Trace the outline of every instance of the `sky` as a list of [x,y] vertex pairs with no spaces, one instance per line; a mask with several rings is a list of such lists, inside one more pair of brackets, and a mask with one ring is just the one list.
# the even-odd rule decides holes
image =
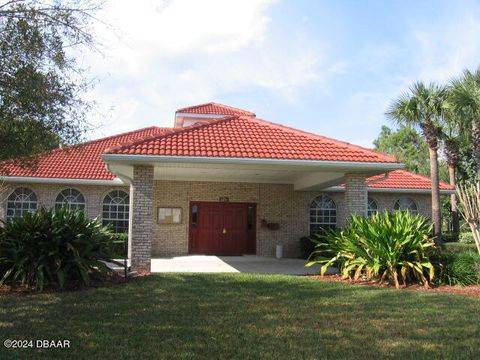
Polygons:
[[82,52],[80,62],[96,80],[96,85],[86,96],[97,103],[88,120],[96,128],[87,135],[92,139],[149,126],[173,126],[175,110],[182,107],[213,101],[253,111],[260,118],[368,147],[377,136],[382,125],[393,125],[384,115],[390,103],[416,81],[446,82],[466,68],[474,69],[480,64],[480,1],[348,0],[166,0],[107,0],[97,17],[103,21],[95,23],[92,30],[101,47],[101,53]]

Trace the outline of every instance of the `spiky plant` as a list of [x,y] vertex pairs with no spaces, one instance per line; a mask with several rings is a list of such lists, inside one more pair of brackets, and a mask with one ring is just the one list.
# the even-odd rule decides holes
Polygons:
[[429,254],[434,245],[430,234],[432,229],[425,217],[398,211],[392,214],[388,212],[378,213],[369,218],[357,216],[353,216],[349,223],[344,229],[332,230],[321,238],[315,238],[317,246],[306,266],[321,264],[320,272],[322,276],[330,266],[337,267],[344,278],[350,277],[354,279],[364,277],[368,280],[376,279],[380,282],[388,280],[398,288],[400,283],[407,284],[417,281],[427,287],[434,276],[434,267],[429,259]]

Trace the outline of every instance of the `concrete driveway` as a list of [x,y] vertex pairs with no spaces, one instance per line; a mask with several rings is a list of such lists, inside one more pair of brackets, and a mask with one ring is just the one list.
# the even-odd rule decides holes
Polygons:
[[[306,261],[302,259],[294,259],[288,258],[278,259],[270,257],[264,257],[252,255],[238,256],[221,256],[199,255],[184,256],[168,258],[151,258],[151,273],[185,272],[192,273],[244,273],[267,274],[281,274],[294,275],[319,274],[319,266],[315,266],[307,268],[303,267]],[[112,263],[107,263],[108,266],[117,271],[123,272],[123,267]],[[122,262],[122,260],[117,261]]]
[[213,273],[246,273],[269,274],[284,274],[295,275],[318,274],[319,270],[318,266],[307,268],[303,267],[306,261],[301,259],[279,259],[252,255],[238,256],[220,256],[198,255],[185,256],[169,258],[156,258],[152,259],[152,272],[156,272],[160,273],[167,272]]

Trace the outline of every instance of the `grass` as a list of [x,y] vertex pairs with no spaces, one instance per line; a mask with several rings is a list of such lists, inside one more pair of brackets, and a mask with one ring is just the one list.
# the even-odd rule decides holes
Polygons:
[[480,358],[480,299],[448,294],[387,289],[319,281],[301,277],[236,274],[168,274],[156,275],[123,285],[82,291],[20,296],[4,296],[0,298],[0,339],[70,339],[71,349],[37,350],[0,349],[0,358],[71,358],[134,359],[144,357],[167,359],[355,359],[374,358],[429,359],[469,359]]

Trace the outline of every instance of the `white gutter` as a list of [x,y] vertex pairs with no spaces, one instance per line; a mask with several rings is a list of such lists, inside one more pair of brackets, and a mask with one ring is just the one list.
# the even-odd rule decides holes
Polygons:
[[[431,194],[431,189],[429,188],[422,189],[414,188],[387,188],[371,187],[373,188],[368,187],[368,192],[387,193],[412,193],[427,194]],[[341,186],[333,186],[323,190],[323,191],[334,192],[341,192],[345,191],[345,187]],[[440,189],[440,194],[453,194],[457,191],[451,190]]]
[[216,164],[237,164],[280,165],[303,166],[313,166],[311,167],[323,166],[335,168],[372,169],[395,170],[404,168],[404,164],[398,163],[362,162],[336,161],[308,160],[278,159],[241,158],[223,157],[178,156],[140,155],[111,154],[100,155],[104,161],[115,161],[141,163],[172,162],[184,163],[195,162]]
[[126,185],[121,179],[117,178],[110,180],[81,179],[57,178],[30,177],[13,176],[0,176],[0,181],[2,181],[10,183],[14,182],[27,183],[35,183],[58,184],[64,184],[87,185],[102,185],[107,186],[122,185]]

